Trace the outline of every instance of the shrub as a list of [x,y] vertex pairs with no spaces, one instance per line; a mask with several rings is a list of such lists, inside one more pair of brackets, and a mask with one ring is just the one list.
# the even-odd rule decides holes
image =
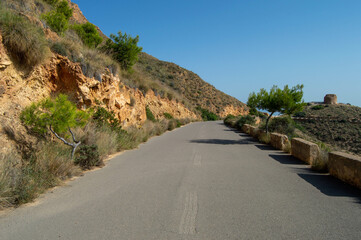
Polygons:
[[311,168],[316,171],[325,173],[328,172],[328,151],[327,151],[320,149],[320,152],[318,156],[312,163]]
[[167,130],[171,131],[172,130],[176,128],[177,126],[177,122],[174,120],[172,120],[168,122],[168,126]]
[[138,47],[137,45],[139,40],[139,36],[133,38],[129,35],[118,32],[118,36],[111,34],[110,37],[112,39],[108,39],[105,44],[102,48],[105,52],[112,54],[113,58],[120,63],[121,67],[126,70],[130,70],[133,65],[138,61],[138,54],[142,51],[142,47]]
[[42,15],[42,18],[45,20],[52,30],[60,34],[63,34],[68,28],[68,23],[73,13],[73,11],[69,6],[68,2],[65,0],[61,1],[56,4],[56,9],[47,13]]
[[87,46],[91,48],[96,48],[103,40],[96,28],[95,25],[92,24],[88,22],[87,23],[74,25],[72,27],[77,33],[82,40],[83,43]]
[[263,132],[261,133],[260,133],[259,137],[259,141],[266,144],[269,144],[271,140],[270,139],[270,134],[268,133]]
[[323,105],[317,105],[310,108],[313,110],[321,110],[325,108],[325,106]]
[[8,51],[12,58],[20,64],[28,68],[32,67],[42,62],[49,54],[49,49],[47,41],[43,32],[41,28],[34,25],[24,18],[9,11],[0,8],[0,27],[4,45]]
[[214,113],[206,109],[200,108],[202,107],[199,107],[195,108],[199,111],[200,111],[202,119],[205,121],[213,121],[218,120],[218,116]]
[[113,131],[109,125],[103,125],[99,126],[93,119],[83,128],[78,128],[74,131],[84,145],[95,145],[98,147],[98,151],[100,158],[104,159],[103,158],[110,154],[112,154],[121,149],[120,148],[118,141],[120,134],[123,134],[124,130],[119,130]]
[[298,112],[294,114],[294,117],[306,117],[306,113],[304,112]]
[[63,144],[55,143],[46,143],[42,142],[37,146],[36,151],[28,160],[23,162],[18,170],[14,179],[14,184],[12,187],[12,192],[14,199],[13,205],[17,205],[31,201],[48,188],[56,186],[60,181],[70,177],[75,176],[80,174],[80,170],[69,157],[67,148]]
[[276,117],[271,119],[269,126],[269,131],[284,134],[290,137],[291,136],[293,136],[295,128],[295,122],[288,116],[286,117]]
[[104,164],[103,163],[99,156],[98,149],[97,145],[83,145],[79,147],[79,150],[75,159],[75,164],[79,165],[83,170],[90,169],[91,169],[96,166],[101,166]]
[[153,122],[157,121],[156,120],[155,117],[152,112],[149,108],[150,107],[146,106],[146,115],[147,119]]
[[168,119],[173,119],[173,116],[169,113],[165,112],[164,115],[165,118]]
[[255,123],[255,119],[254,116],[248,115],[244,115],[246,116],[241,116],[237,122],[235,123],[237,124],[235,124],[238,129],[241,129],[242,128],[244,124],[248,124],[253,125]]
[[55,6],[58,2],[58,0],[44,0],[45,2],[53,6]]
[[[43,100],[37,103],[33,103],[33,104],[25,108],[21,113],[20,119],[24,124],[28,126],[35,132],[39,134],[44,134],[50,131],[51,133],[65,144],[72,147],[72,159],[77,148],[82,143],[75,140],[75,137],[71,129],[73,127],[84,127],[89,117],[88,113],[78,110],[74,104],[68,100],[68,96],[61,94],[57,98],[53,99],[49,98]],[[65,138],[69,136],[69,132],[72,137],[72,142],[66,140]],[[59,136],[62,135],[63,137]]]
[[14,205],[16,200],[15,192],[15,188],[20,178],[21,174],[21,170],[15,167],[15,163],[19,162],[18,160],[19,156],[13,152],[5,154],[1,153],[0,156],[0,210],[3,208],[10,207]]
[[107,111],[105,108],[101,107],[97,107],[96,111],[93,115],[92,117],[93,119],[96,123],[98,127],[103,127],[104,125],[108,126],[114,131],[120,131],[121,129],[121,125],[119,121],[115,116],[114,112],[113,111],[111,112]]

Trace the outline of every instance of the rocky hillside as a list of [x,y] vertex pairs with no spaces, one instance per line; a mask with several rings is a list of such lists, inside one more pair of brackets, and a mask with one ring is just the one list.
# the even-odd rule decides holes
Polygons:
[[136,66],[137,69],[145,74],[148,78],[157,83],[165,85],[172,89],[185,98],[194,106],[200,106],[213,112],[222,117],[225,117],[229,114],[237,115],[246,113],[247,109],[246,105],[238,100],[218,90],[213,86],[203,80],[196,74],[173,63],[161,61],[145,53],[142,53],[139,61]]
[[[122,71],[111,58],[99,50],[86,47],[71,28],[63,34],[57,34],[48,27],[41,15],[55,9],[52,5],[42,0],[13,1],[3,0],[0,9],[4,17],[7,11],[16,16],[9,21],[19,21],[16,26],[20,26],[21,36],[11,37],[5,28],[0,29],[0,121],[2,126],[10,126],[20,135],[27,134],[19,120],[19,115],[23,109],[31,103],[49,96],[54,96],[60,93],[66,93],[81,108],[86,109],[94,106],[101,105],[114,112],[124,127],[142,125],[146,119],[146,105],[152,111],[156,118],[160,119],[164,118],[164,113],[168,113],[177,118],[184,118],[199,119],[199,114],[195,108],[199,106],[214,112],[223,117],[229,114],[238,115],[247,112],[245,104],[221,92],[201,79],[195,74],[172,63],[163,62],[145,53],[141,53],[139,62],[133,67],[133,72]],[[69,5],[74,10],[69,24],[88,22],[77,5],[68,0]],[[4,127],[0,133],[0,144],[5,149],[11,145],[4,133]],[[22,45],[27,46],[17,52],[13,52]],[[3,17],[1,25],[10,19]],[[97,28],[102,37],[106,39],[105,35]],[[37,49],[31,41],[36,42]]]
[[360,107],[343,104],[332,105],[322,104],[310,104],[305,108],[303,112],[296,114],[299,118],[295,118],[296,122],[304,128],[305,133],[321,141],[332,145],[356,154],[361,154],[361,109]]

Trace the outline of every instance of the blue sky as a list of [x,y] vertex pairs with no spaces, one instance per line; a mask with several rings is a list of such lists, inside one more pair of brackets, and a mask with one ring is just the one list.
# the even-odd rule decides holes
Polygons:
[[196,73],[202,78],[220,90],[246,103],[250,92],[263,88],[270,89],[274,84],[278,86],[304,84],[304,101],[322,101],[325,94],[330,93],[337,94],[339,102],[361,106],[361,1],[357,0],[209,0],[147,0],[117,1],[73,0],[80,8],[89,21],[100,27],[106,35],[120,31],[140,37],[139,45],[148,53],[161,60],[173,62]]

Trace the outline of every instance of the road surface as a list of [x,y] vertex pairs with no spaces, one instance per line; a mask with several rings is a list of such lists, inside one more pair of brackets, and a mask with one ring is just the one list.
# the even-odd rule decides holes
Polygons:
[[114,239],[158,240],[167,239],[319,239],[361,239],[361,192],[327,175],[314,173],[303,163],[279,151],[253,141],[250,137],[227,128],[220,122],[203,122],[192,124],[152,139],[136,150],[128,151],[109,161],[103,169],[87,173],[82,177],[70,182],[66,186],[57,188],[41,197],[37,204],[20,208],[0,216],[0,240],[30,239],[34,240],[49,239],[89,240]]

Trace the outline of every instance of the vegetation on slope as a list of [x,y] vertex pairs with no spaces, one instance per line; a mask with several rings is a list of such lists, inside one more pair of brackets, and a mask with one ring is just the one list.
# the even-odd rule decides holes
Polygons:
[[303,127],[305,133],[321,141],[351,152],[357,154],[361,154],[361,108],[359,107],[341,104],[336,105],[310,105],[305,108],[303,112],[295,114],[298,116],[309,118],[309,120],[297,120],[298,124]]
[[175,64],[159,60],[145,53],[140,53],[139,61],[134,68],[141,72],[156,84],[165,86],[177,92],[177,94],[188,100],[194,107],[199,106],[204,109],[206,109],[218,115],[227,105],[246,107],[245,105],[236,99],[218,90],[213,86],[201,79],[198,75]]

